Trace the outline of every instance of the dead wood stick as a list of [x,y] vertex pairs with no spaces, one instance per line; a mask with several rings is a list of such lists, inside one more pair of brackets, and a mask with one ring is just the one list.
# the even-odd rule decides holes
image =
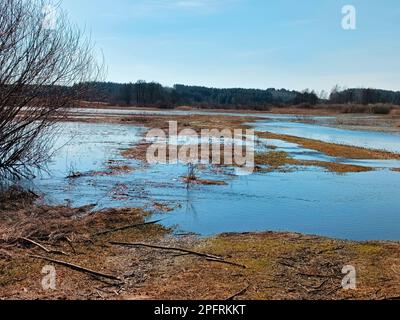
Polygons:
[[76,252],[75,248],[72,243],[72,240],[67,236],[66,235],[65,239],[69,245],[72,250],[75,255],[76,253]]
[[290,268],[295,268],[295,266],[288,263],[282,261],[278,261],[277,263],[283,266]]
[[237,263],[221,259],[219,259],[207,258],[206,260],[208,261],[221,263],[228,264],[233,266],[240,267],[244,269],[248,268],[244,265]]
[[316,293],[322,291],[322,289],[321,288],[330,280],[328,279],[327,279],[323,281],[316,287],[303,285],[301,284],[298,285],[300,286],[304,289],[309,293],[315,294]]
[[44,251],[51,254],[60,254],[69,256],[68,255],[68,254],[62,251],[50,249],[47,248],[43,245],[28,238],[22,237],[20,239],[30,243],[38,247]]
[[194,255],[208,258],[217,260],[221,260],[222,258],[223,257],[197,252],[185,249],[173,247],[169,247],[153,245],[141,243],[135,243],[117,242],[113,242],[113,241],[109,244],[123,246],[141,247],[145,247],[162,250],[176,251],[190,254]]
[[382,299],[384,300],[400,300],[400,296],[395,296],[391,297],[386,297]]
[[228,264],[230,265],[237,266],[242,268],[246,268],[246,266],[242,265],[232,262],[224,260],[222,257],[217,256],[198,252],[180,248],[173,247],[169,247],[153,245],[141,243],[136,243],[114,242],[110,242],[110,244],[115,245],[124,246],[141,247],[145,247],[162,250],[176,251],[181,252],[188,254],[194,255],[205,258],[210,261]]
[[101,273],[81,266],[70,263],[64,261],[52,259],[47,257],[35,255],[29,255],[29,257],[40,259],[64,266],[72,269],[76,271],[87,273],[92,275],[113,280],[120,281],[122,280],[119,277],[112,275]]
[[133,224],[124,226],[107,230],[102,231],[95,234],[94,235],[94,236],[98,236],[119,231],[122,231],[127,229],[141,227],[143,226],[155,224],[163,220],[155,220],[157,221],[145,222],[147,223]]
[[309,277],[321,278],[336,279],[341,279],[341,277],[337,275],[330,275],[318,274],[308,273],[298,272],[297,275]]
[[336,287],[332,290],[327,293],[325,293],[325,296],[328,296],[337,292],[338,291],[343,289],[343,288],[342,286],[338,286]]
[[240,291],[238,292],[226,299],[228,301],[234,300],[237,297],[242,295],[249,289],[250,285],[248,285]]

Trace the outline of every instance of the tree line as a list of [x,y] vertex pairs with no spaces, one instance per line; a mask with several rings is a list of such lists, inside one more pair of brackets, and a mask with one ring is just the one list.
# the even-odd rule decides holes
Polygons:
[[333,103],[342,104],[352,103],[366,105],[370,104],[385,103],[397,105],[400,105],[400,92],[394,91],[375,89],[368,88],[362,89],[358,88],[354,89],[346,89],[342,90],[336,86],[332,91],[328,100]]
[[315,104],[319,101],[317,95],[313,92],[308,91],[300,92],[283,89],[278,90],[271,88],[266,90],[237,88],[227,89],[211,88],[199,86],[190,86],[177,84],[172,87],[166,87],[154,82],[139,81],[135,83],[124,83],[100,82],[86,83],[84,86],[88,88],[86,98],[88,101],[127,105],[146,106],[165,108],[171,108],[182,105],[196,106],[206,108],[247,108],[259,110],[263,110],[272,105],[288,105],[300,103],[308,103]]
[[134,83],[93,82],[84,84],[88,89],[85,99],[89,101],[131,106],[137,106],[167,108],[172,108],[183,105],[194,106],[204,108],[246,109],[267,110],[272,106],[290,106],[294,105],[306,107],[310,107],[320,104],[366,104],[386,103],[400,105],[400,92],[367,88],[349,89],[340,89],[337,85],[327,98],[324,93],[318,95],[315,91],[308,90],[300,91],[270,88],[265,90],[259,89],[250,89],[238,88],[224,89],[199,86],[192,86],[177,84],[172,87],[167,87],[155,82],[138,81]]

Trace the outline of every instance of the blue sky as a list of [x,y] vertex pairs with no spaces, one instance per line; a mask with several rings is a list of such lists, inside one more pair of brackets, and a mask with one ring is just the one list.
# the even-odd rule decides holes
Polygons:
[[[64,0],[62,4],[69,14],[71,19],[90,32],[97,48],[102,50],[108,70],[107,80],[121,82],[135,81],[141,79],[148,81],[157,81],[165,85],[172,85],[176,83],[222,87],[286,88],[299,90],[307,88],[329,91],[335,84],[348,87],[375,87],[400,90],[400,4],[397,0],[203,0]],[[343,5],[351,4],[357,9],[357,30],[343,30],[341,26]]]

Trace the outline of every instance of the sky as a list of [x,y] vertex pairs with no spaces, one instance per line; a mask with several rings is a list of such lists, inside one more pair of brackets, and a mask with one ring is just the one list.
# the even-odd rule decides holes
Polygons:
[[[102,51],[107,67],[107,81],[134,82],[138,80],[155,81],[168,86],[176,84],[200,85],[209,87],[282,88],[301,90],[308,88],[319,91],[324,90],[329,91],[337,84],[343,87],[371,87],[395,90],[400,90],[400,1],[394,0],[192,0],[64,0],[61,5],[68,13],[71,20],[90,33],[98,52]],[[350,4],[356,9],[356,29],[346,30],[342,28],[342,7]]]

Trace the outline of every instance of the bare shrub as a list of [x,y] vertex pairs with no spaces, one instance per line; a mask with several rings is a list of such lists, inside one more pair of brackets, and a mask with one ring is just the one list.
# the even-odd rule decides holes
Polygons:
[[51,1],[39,0],[0,0],[0,139],[0,176],[5,177],[29,177],[35,168],[41,167],[44,161],[48,160],[54,123],[62,119],[66,107],[72,106],[73,102],[81,96],[85,88],[81,83],[93,80],[99,77],[102,69],[95,61],[92,51],[91,41],[69,22],[67,15],[57,6],[58,14],[54,25],[50,26],[46,25],[43,9],[51,5]]
[[9,187],[4,188],[0,188],[0,211],[5,210],[16,210],[27,206],[33,204],[35,200],[37,200],[39,196],[32,191],[23,189],[22,187],[13,185]]
[[196,164],[190,162],[190,163],[187,164],[187,173],[183,180],[186,182],[186,187],[189,189],[191,185],[191,184],[195,183],[198,179],[197,175],[199,168],[200,167]]
[[387,115],[390,114],[393,108],[392,106],[384,105],[379,105],[371,107],[371,110],[373,114],[383,115]]
[[342,113],[369,113],[369,107],[364,105],[347,104],[342,106]]
[[187,174],[186,179],[189,181],[193,181],[197,180],[198,165],[192,163],[188,163],[187,168]]

